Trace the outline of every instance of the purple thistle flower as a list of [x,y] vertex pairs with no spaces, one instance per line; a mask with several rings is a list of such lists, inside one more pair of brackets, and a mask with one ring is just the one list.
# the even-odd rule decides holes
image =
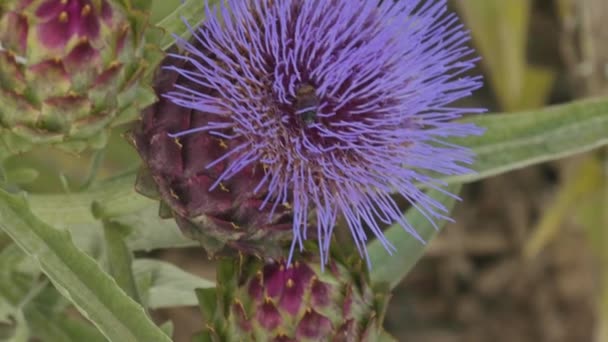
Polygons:
[[186,62],[184,67],[167,66],[189,81],[176,84],[165,96],[177,105],[203,113],[208,117],[200,127],[171,133],[174,139],[191,134],[207,134],[230,142],[231,149],[207,165],[208,169],[230,160],[211,189],[252,165],[261,165],[265,173],[255,191],[267,193],[259,208],[276,208],[288,202],[293,211],[293,240],[290,255],[311,235],[317,236],[322,262],[326,263],[332,233],[338,217],[344,216],[360,254],[366,257],[365,245],[372,233],[390,251],[394,248],[384,237],[379,225],[397,222],[408,232],[421,241],[415,229],[406,221],[391,194],[399,194],[430,220],[445,218],[446,209],[423,192],[419,186],[441,189],[444,184],[428,174],[456,175],[471,172],[464,165],[472,162],[472,151],[445,142],[448,137],[482,134],[475,125],[453,121],[465,114],[482,110],[450,107],[451,103],[468,95],[481,86],[480,77],[465,76],[476,61],[466,43],[469,37],[454,14],[446,13],[446,1],[401,0],[395,3],[357,0],[226,0],[227,6],[206,10],[206,19],[199,28],[191,29],[194,36],[190,42],[179,40],[184,53],[171,56]]

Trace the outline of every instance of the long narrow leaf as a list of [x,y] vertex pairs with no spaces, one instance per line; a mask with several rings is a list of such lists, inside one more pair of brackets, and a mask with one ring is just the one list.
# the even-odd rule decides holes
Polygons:
[[0,191],[0,226],[24,251],[38,262],[41,268],[61,293],[79,308],[82,313],[89,318],[110,341],[132,342],[143,341],[171,341],[149,318],[142,308],[122,291],[113,279],[106,274],[93,259],[81,251],[73,244],[69,233],[56,230],[42,222],[30,212],[24,199]]
[[579,101],[557,106],[506,115],[498,114],[479,115],[465,120],[486,128],[485,134],[481,136],[474,136],[450,140],[451,143],[471,148],[476,155],[474,164],[471,168],[477,173],[442,178],[449,183],[470,182],[528,166],[573,155],[594,149],[608,144],[608,98]]

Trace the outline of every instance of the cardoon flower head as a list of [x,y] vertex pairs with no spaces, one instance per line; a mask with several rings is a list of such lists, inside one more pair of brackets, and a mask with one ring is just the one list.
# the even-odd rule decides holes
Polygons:
[[[449,175],[470,172],[463,164],[471,163],[472,153],[466,149],[446,143],[445,138],[481,133],[477,127],[453,120],[472,110],[450,107],[451,103],[468,95],[480,86],[480,78],[463,75],[475,65],[470,49],[464,45],[469,38],[455,16],[446,12],[446,1],[403,0],[399,1],[325,0],[227,0],[226,4],[212,10],[208,6],[205,20],[199,28],[192,29],[193,39],[179,42],[184,53],[171,55],[178,62],[165,68],[177,74],[174,87],[163,96],[181,109],[182,121],[168,129],[169,137],[189,152],[188,156],[205,164],[199,175],[214,172],[213,182],[196,182],[190,177],[187,185],[204,184],[209,194],[241,176],[256,180],[245,196],[260,196],[255,208],[270,219],[278,211],[290,210],[293,234],[290,255],[310,237],[318,240],[322,261],[326,263],[332,234],[338,218],[344,217],[360,252],[365,256],[365,243],[373,235],[390,251],[393,247],[383,236],[381,225],[397,222],[416,238],[421,239],[414,228],[404,218],[392,195],[399,194],[431,220],[443,217],[445,208],[427,196],[419,186],[438,188],[442,184],[426,173]],[[220,143],[212,150],[199,141],[215,139]],[[154,177],[158,184],[163,175],[158,173]],[[173,197],[184,199],[177,190]]]

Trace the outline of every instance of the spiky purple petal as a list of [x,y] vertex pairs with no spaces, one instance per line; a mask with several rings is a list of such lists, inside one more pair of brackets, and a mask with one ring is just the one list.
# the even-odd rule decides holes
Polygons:
[[187,68],[169,67],[194,84],[213,91],[201,91],[180,83],[165,96],[178,105],[204,113],[208,118],[205,124],[193,130],[172,133],[172,138],[195,133],[231,141],[231,149],[206,167],[231,159],[210,189],[247,167],[260,163],[265,173],[258,187],[269,193],[261,205],[276,208],[286,203],[293,208],[293,248],[302,246],[313,228],[321,251],[322,262],[326,264],[331,236],[338,216],[344,216],[361,255],[366,255],[365,247],[371,232],[389,251],[393,248],[383,235],[379,225],[397,222],[420,241],[415,229],[406,221],[391,194],[400,194],[432,221],[447,215],[445,208],[425,194],[417,185],[440,188],[442,183],[426,175],[428,171],[448,175],[471,172],[464,165],[471,163],[473,155],[469,150],[445,143],[444,138],[482,133],[476,126],[453,121],[465,114],[482,110],[450,107],[451,103],[469,95],[481,85],[480,78],[464,74],[476,64],[471,50],[464,45],[470,38],[454,15],[447,12],[446,1],[402,0],[395,3],[358,0],[263,0],[257,1],[227,0],[225,5],[212,9],[207,6],[206,21],[193,32],[196,43],[179,40],[186,53],[175,58],[187,60]]

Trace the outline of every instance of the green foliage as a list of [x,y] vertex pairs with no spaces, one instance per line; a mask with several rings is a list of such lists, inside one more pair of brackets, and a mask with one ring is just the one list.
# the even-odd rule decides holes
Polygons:
[[506,115],[498,114],[489,114],[475,117],[465,120],[486,128],[484,136],[474,136],[458,139],[453,139],[452,142],[472,149],[476,156],[472,168],[476,172],[467,175],[443,178],[449,183],[470,182],[528,166],[573,155],[591,150],[608,144],[608,98],[583,100],[561,105],[548,107],[538,110],[530,110]]
[[75,304],[83,314],[91,320],[106,337],[112,341],[171,341],[146,315],[143,308],[126,295],[109,275],[103,271],[95,261],[77,248],[72,242],[69,233],[56,230],[38,219],[28,209],[26,199],[1,191],[0,196],[0,226],[24,251],[38,262],[42,270],[49,278],[60,292]]
[[[50,310],[44,302],[38,298],[25,308],[25,316],[32,334],[42,339],[46,342],[77,342],[81,341],[94,342],[104,342],[108,340],[93,326],[83,320],[70,318],[62,312],[64,310]],[[58,293],[54,293],[55,297],[60,295]]]
[[133,267],[136,279],[139,286],[142,299],[148,308],[153,309],[178,306],[192,306],[197,305],[197,298],[194,291],[198,288],[211,288],[216,284],[207,280],[186,272],[175,266],[166,262],[151,259],[139,258],[134,261]]
[[31,209],[39,218],[53,226],[71,231],[78,246],[86,250],[90,250],[88,246],[97,239],[99,234],[102,230],[101,222],[94,216],[91,210],[93,203],[97,203],[97,207],[103,207],[104,213],[115,222],[134,228],[132,232],[126,238],[128,245],[135,250],[151,250],[161,248],[192,246],[194,243],[181,235],[175,223],[170,220],[163,220],[158,217],[158,203],[142,196],[134,191],[135,172],[130,172],[121,176],[100,183],[85,192],[81,192],[66,194],[33,194],[28,197]]

